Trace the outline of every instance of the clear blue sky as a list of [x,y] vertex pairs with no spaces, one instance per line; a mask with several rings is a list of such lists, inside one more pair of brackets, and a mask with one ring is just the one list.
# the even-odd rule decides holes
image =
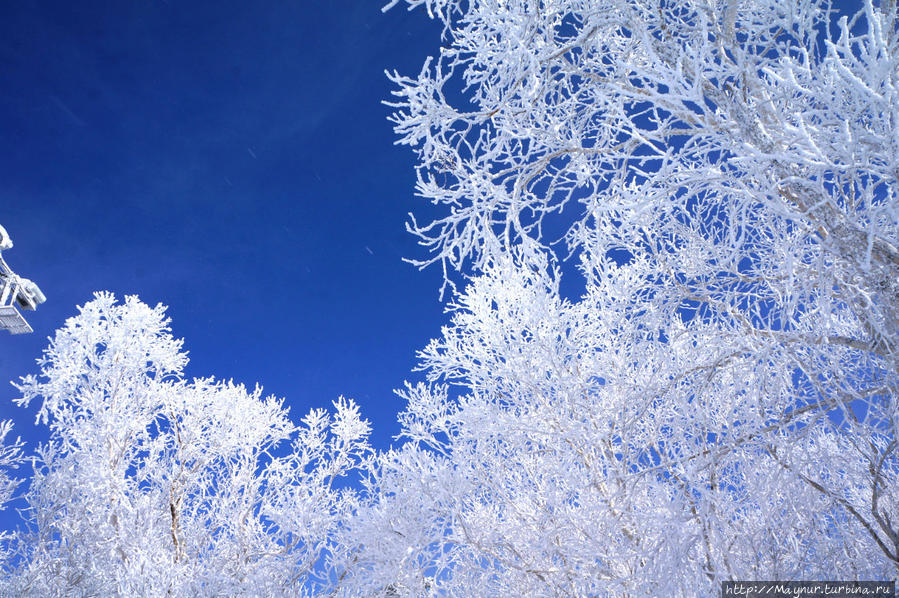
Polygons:
[[383,448],[399,430],[394,417],[401,403],[391,392],[410,376],[415,352],[437,333],[443,319],[437,268],[419,272],[400,258],[424,256],[404,229],[406,213],[425,202],[414,197],[413,153],[395,145],[385,106],[391,87],[383,72],[387,68],[414,75],[439,42],[439,28],[421,11],[380,13],[380,2],[283,0],[269,2],[180,0],[5,2],[0,10],[0,156],[0,219],[16,245],[3,255],[14,270],[40,284],[49,301],[27,317],[36,333],[25,336],[0,335],[0,417],[14,417],[19,435],[34,442],[33,413],[10,404],[17,391],[4,382],[37,370],[34,361],[55,329],[97,290],[139,295],[145,302],[169,304],[175,336],[184,337],[191,357],[190,375],[230,378],[286,398],[296,418],[342,394],[356,398],[375,427],[375,442]]

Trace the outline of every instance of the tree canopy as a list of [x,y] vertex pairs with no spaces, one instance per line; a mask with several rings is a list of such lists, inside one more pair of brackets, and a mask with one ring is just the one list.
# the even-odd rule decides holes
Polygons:
[[[279,401],[230,383],[183,379],[185,357],[160,308],[100,293],[58,332],[41,361],[41,376],[22,379],[23,404],[37,400],[53,440],[38,450],[35,474],[27,493],[32,527],[12,540],[6,584],[20,594],[330,594],[345,596],[716,595],[722,581],[762,579],[895,579],[899,565],[899,47],[896,3],[867,0],[853,13],[821,1],[733,0],[406,0],[443,23],[443,47],[414,77],[394,73],[393,121],[400,141],[418,154],[418,193],[438,207],[434,220],[413,217],[408,226],[429,253],[416,263],[443,265],[453,319],[419,355],[421,376],[403,389],[402,438],[391,450],[375,452],[367,444],[368,426],[352,401],[337,400],[333,415],[316,410],[294,425]],[[560,291],[560,284],[573,276],[583,285],[577,297]],[[7,464],[19,462],[18,447],[10,445]]]

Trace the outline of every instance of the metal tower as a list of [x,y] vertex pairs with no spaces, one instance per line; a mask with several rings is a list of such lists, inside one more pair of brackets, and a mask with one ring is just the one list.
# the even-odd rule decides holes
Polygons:
[[[29,333],[33,331],[18,309],[33,310],[40,304],[44,302],[46,298],[37,285],[28,279],[16,275],[9,267],[0,254],[0,329],[8,330],[13,334]],[[0,252],[11,248],[13,244],[6,230],[0,225]]]

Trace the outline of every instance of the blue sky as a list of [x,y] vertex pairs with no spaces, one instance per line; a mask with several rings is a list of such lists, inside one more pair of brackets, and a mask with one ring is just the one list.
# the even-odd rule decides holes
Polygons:
[[[169,304],[175,336],[186,338],[191,375],[230,378],[286,398],[296,418],[342,394],[357,399],[375,428],[374,441],[383,448],[399,430],[394,417],[401,404],[391,391],[411,375],[415,352],[439,332],[443,310],[438,298],[440,272],[435,268],[420,272],[400,259],[424,256],[404,227],[407,213],[425,202],[414,197],[414,156],[409,148],[396,146],[385,106],[391,87],[383,72],[387,68],[414,75],[439,42],[439,28],[421,11],[380,13],[380,3],[355,0],[251,2],[191,0],[40,2],[6,2],[0,10],[0,156],[0,219],[16,245],[3,256],[14,270],[40,284],[49,301],[28,316],[33,335],[0,336],[0,381],[37,371],[34,361],[55,329],[97,290],[139,295],[145,302]],[[10,404],[16,390],[7,385],[0,395],[0,417],[14,417],[18,433],[31,442],[43,437],[33,426],[33,413]]]

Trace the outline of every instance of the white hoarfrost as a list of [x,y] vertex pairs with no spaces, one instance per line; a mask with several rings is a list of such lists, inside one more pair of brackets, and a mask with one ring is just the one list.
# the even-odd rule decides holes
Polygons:
[[[418,193],[443,210],[433,221],[412,220],[409,228],[432,253],[419,264],[442,263],[449,281],[472,275],[466,290],[454,294],[453,321],[420,355],[426,381],[403,391],[409,406],[401,416],[408,445],[383,457],[373,478],[380,500],[355,524],[373,541],[357,589],[363,595],[716,596],[721,581],[748,579],[893,579],[899,571],[899,201],[899,33],[895,1],[864,2],[847,15],[811,0],[556,0],[408,0],[444,23],[441,51],[413,78],[394,73],[396,131],[418,154]],[[560,278],[581,276],[583,295],[567,300],[559,291]]]
[[57,332],[41,361],[41,375],[25,377],[19,385],[23,404],[39,402],[38,420],[50,427],[50,441],[37,450],[34,475],[26,495],[30,527],[19,535],[13,570],[4,581],[3,595],[80,596],[296,595],[313,592],[333,577],[332,560],[342,558],[334,538],[356,505],[357,492],[340,486],[368,455],[368,423],[360,418],[356,404],[342,398],[334,403],[334,413],[313,409],[298,426],[290,420],[281,400],[233,383],[204,379],[186,380],[182,372],[188,361],[181,342],[172,338],[162,305],[152,308],[129,296],[122,304],[106,293],[97,295]]
[[[294,595],[310,593],[344,596],[713,596],[726,579],[895,579],[899,570],[899,97],[899,28],[895,0],[868,1],[844,15],[818,0],[407,0],[444,24],[441,50],[414,78],[395,74],[395,130],[418,154],[418,192],[434,204],[435,221],[411,220],[410,229],[430,252],[419,264],[442,263],[452,290],[450,324],[420,354],[423,381],[403,389],[402,443],[375,456],[366,445],[368,427],[348,400],[292,424],[281,402],[230,383],[183,379],[186,357],[170,334],[161,309],[100,294],[58,332],[41,362],[42,375],[22,380],[23,403],[37,402],[52,439],[38,450],[35,475],[26,494],[31,525],[14,540],[3,595]],[[562,293],[559,286],[575,276],[582,292]]]

